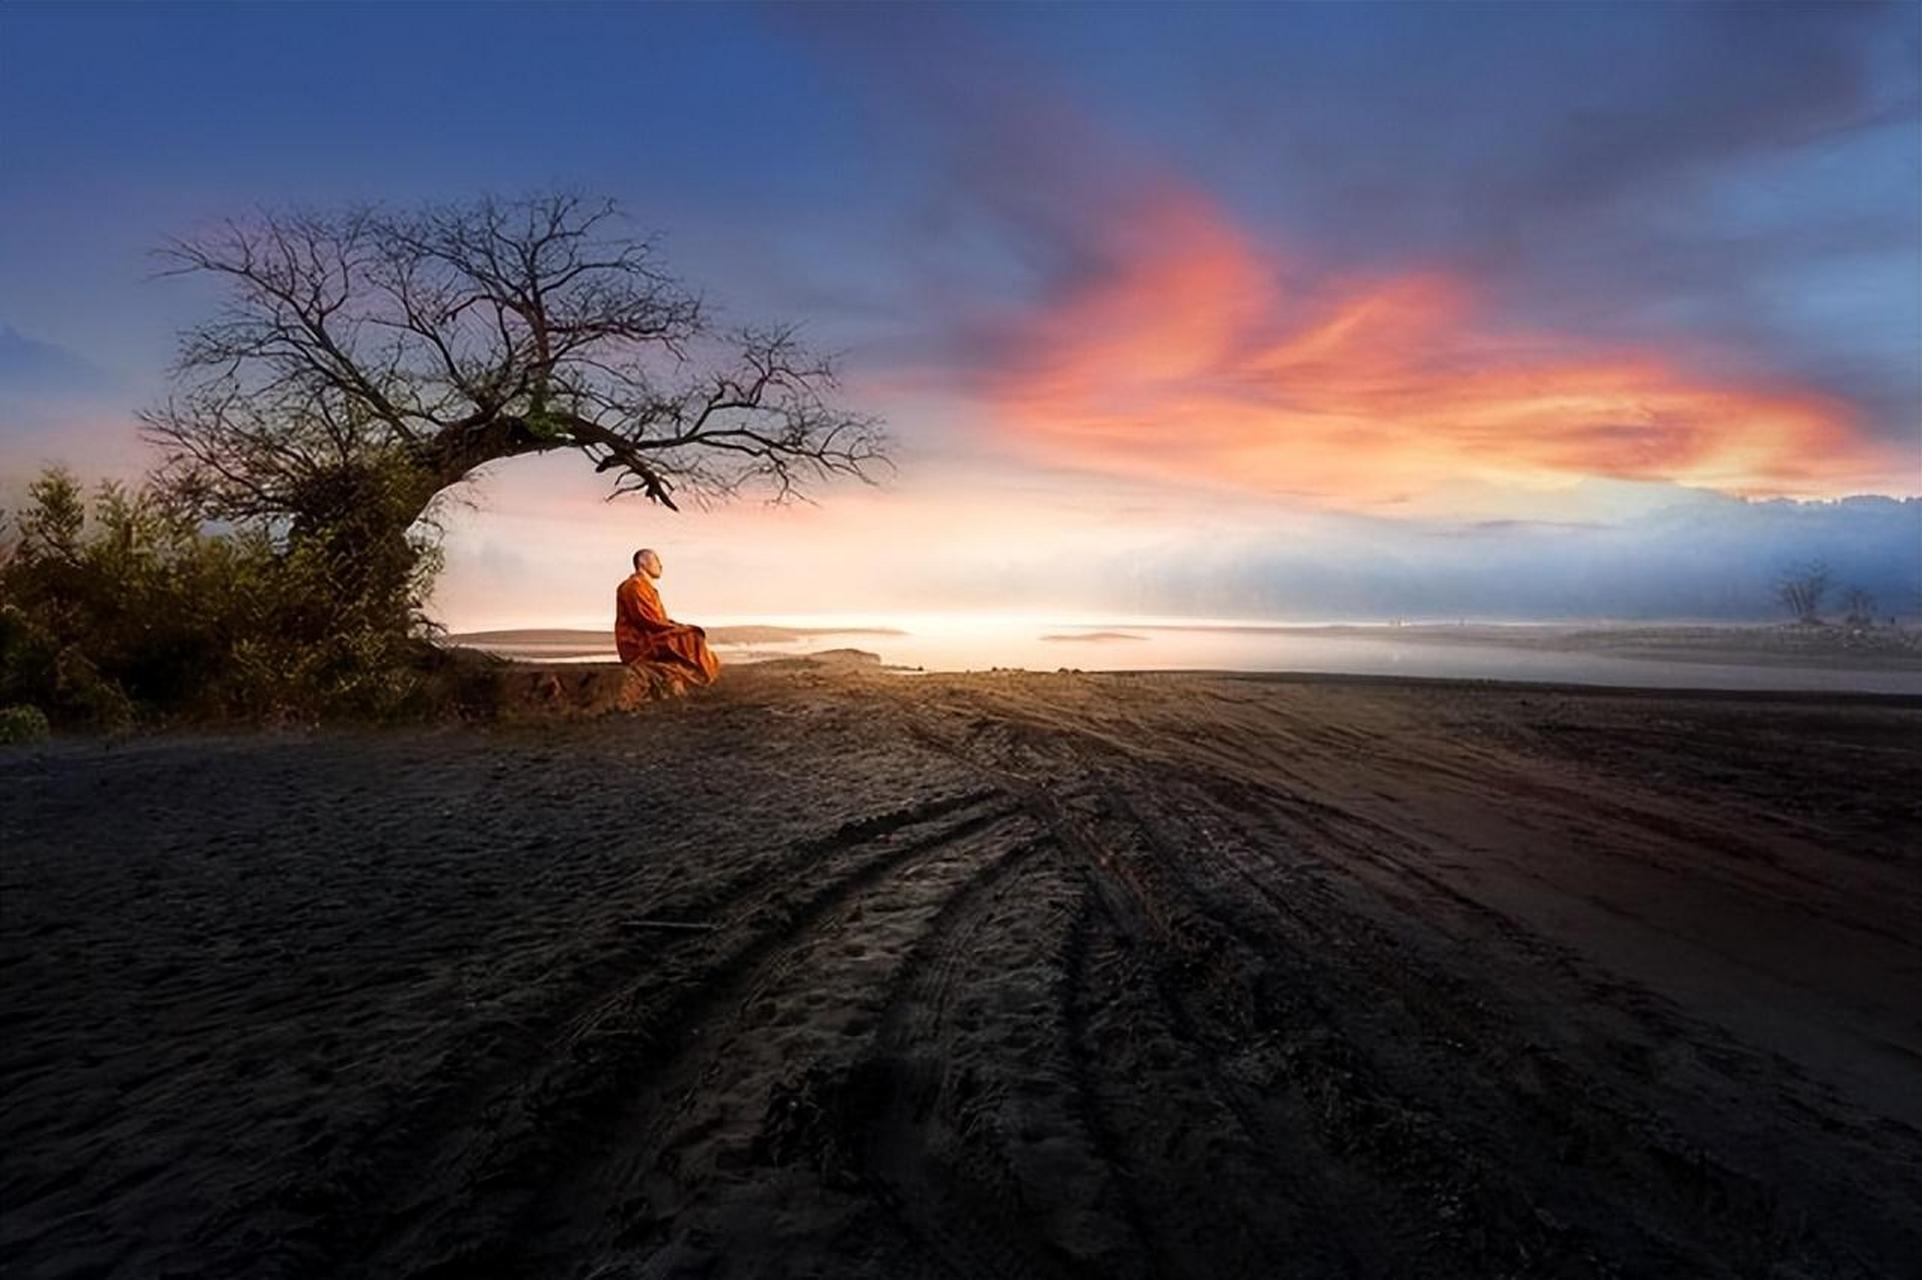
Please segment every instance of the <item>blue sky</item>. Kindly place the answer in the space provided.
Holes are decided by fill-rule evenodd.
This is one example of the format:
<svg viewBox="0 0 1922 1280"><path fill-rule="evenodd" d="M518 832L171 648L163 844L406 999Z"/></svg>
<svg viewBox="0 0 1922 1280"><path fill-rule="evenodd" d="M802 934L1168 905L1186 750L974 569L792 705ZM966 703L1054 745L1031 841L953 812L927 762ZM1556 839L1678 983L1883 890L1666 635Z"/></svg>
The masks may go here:
<svg viewBox="0 0 1922 1280"><path fill-rule="evenodd" d="M45 458L136 469L131 412L159 394L174 332L218 302L199 282L152 279L152 246L250 207L437 200L563 185L616 197L729 316L802 318L816 342L844 351L851 397L886 413L900 440L902 478L886 492L829 491L818 513L687 515L607 507L590 477L547 461L493 475L453 530L446 598L457 622L542 612L553 581L590 603L635 536L681 548L691 603L736 612L787 606L738 584L778 574L769 541L834 558L832 601L863 609L924 596L931 581L971 608L1014 595L1100 601L1114 574L1099 547L1118 521L1166 567L1129 593L1212 613L1251 598L1265 611L1394 610L1399 567L1458 557L1464 536L1529 571L1488 612L1688 612L1626 571L1580 602L1546 587L1572 559L1614 554L1552 532L1570 522L1659 549L1662 510L1726 511L1731 531L1763 524L1756 502L1922 490L1922 5L1217 5L884 7L11 5L0 11L0 463L14 479ZM1921 584L1922 508L1887 526L1827 505L1826 538L1896 594ZM1280 541L1328 548L1342 586L1258 549ZM1787 554L1731 532L1730 566ZM877 526L893 530L900 562L868 554Z"/></svg>

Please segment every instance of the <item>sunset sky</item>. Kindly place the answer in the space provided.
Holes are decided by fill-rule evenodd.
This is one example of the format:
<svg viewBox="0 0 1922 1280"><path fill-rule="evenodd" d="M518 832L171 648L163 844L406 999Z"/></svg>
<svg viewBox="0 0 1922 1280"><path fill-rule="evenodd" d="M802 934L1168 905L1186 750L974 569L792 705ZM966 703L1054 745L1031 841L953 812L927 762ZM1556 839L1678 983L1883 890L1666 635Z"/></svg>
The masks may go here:
<svg viewBox="0 0 1922 1280"><path fill-rule="evenodd" d="M824 488L815 507L666 512L605 494L586 466L564 456L502 466L453 514L438 612L454 627L595 621L636 544L662 548L677 614L1003 609L1304 618L1755 615L1780 564L1819 555L1899 609L1922 610L1921 503L1922 465L1922 5L852 7L12 6L0 10L0 458L9 494L43 460L127 475L143 465L131 414L160 394L175 331L216 305L204 284L151 278L157 242L253 207L442 200L563 186L615 197L727 319L800 319L811 342L842 353L848 403L889 419L900 472L884 486Z"/></svg>

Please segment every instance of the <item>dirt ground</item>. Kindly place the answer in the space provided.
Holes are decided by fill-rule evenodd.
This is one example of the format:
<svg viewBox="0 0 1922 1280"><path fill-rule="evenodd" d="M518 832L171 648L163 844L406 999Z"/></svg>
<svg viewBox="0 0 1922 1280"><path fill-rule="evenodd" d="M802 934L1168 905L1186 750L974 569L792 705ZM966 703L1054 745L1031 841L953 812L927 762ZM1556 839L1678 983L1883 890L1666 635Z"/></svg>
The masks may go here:
<svg viewBox="0 0 1922 1280"><path fill-rule="evenodd" d="M0 753L0 1263L6 1276L1102 1277L1918 1276L1922 1256L1922 708L1892 700L1664 695L1435 683L1181 675L891 676L808 668L735 672L711 693L622 716L477 729L155 738Z"/></svg>

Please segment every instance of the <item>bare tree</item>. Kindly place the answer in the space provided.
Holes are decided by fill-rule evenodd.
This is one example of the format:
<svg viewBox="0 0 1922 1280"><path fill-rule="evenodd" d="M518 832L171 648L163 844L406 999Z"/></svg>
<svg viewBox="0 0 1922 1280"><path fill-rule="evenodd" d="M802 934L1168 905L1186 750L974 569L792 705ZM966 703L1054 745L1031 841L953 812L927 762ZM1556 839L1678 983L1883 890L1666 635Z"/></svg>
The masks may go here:
<svg viewBox="0 0 1922 1280"><path fill-rule="evenodd" d="M380 525L405 530L445 491L493 461L572 449L612 476L613 494L635 492L672 509L679 494L712 500L760 486L782 501L835 474L870 480L886 462L878 421L833 407L832 364L803 350L790 327L718 333L708 325L700 298L664 271L651 241L627 235L614 204L552 194L401 212L358 208L324 215L267 214L169 245L163 252L173 272L214 275L228 286L224 309L183 334L171 397L143 415L146 435L162 449L162 483L209 517L317 525L378 510Z"/></svg>
<svg viewBox="0 0 1922 1280"><path fill-rule="evenodd" d="M1831 573L1825 562L1814 561L1785 569L1776 580L1775 589L1778 600L1802 623L1820 623L1820 607L1831 585Z"/></svg>
<svg viewBox="0 0 1922 1280"><path fill-rule="evenodd" d="M1850 586L1843 591L1842 598L1846 624L1852 627L1865 628L1874 626L1877 602L1874 595L1861 586Z"/></svg>

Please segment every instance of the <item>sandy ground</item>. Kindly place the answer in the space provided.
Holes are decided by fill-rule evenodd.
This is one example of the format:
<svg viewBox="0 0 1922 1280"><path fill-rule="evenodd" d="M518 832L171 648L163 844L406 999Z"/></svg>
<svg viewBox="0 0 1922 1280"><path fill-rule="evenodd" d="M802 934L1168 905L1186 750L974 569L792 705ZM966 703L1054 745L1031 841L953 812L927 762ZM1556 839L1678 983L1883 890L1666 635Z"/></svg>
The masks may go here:
<svg viewBox="0 0 1922 1280"><path fill-rule="evenodd" d="M907 678L803 667L734 673L711 693L627 716L493 728L65 743L0 753L0 1268L9 1276L632 1276L1085 1277L1916 1276L1922 1239L1922 709L1910 703L1250 677L1019 675Z"/></svg>

